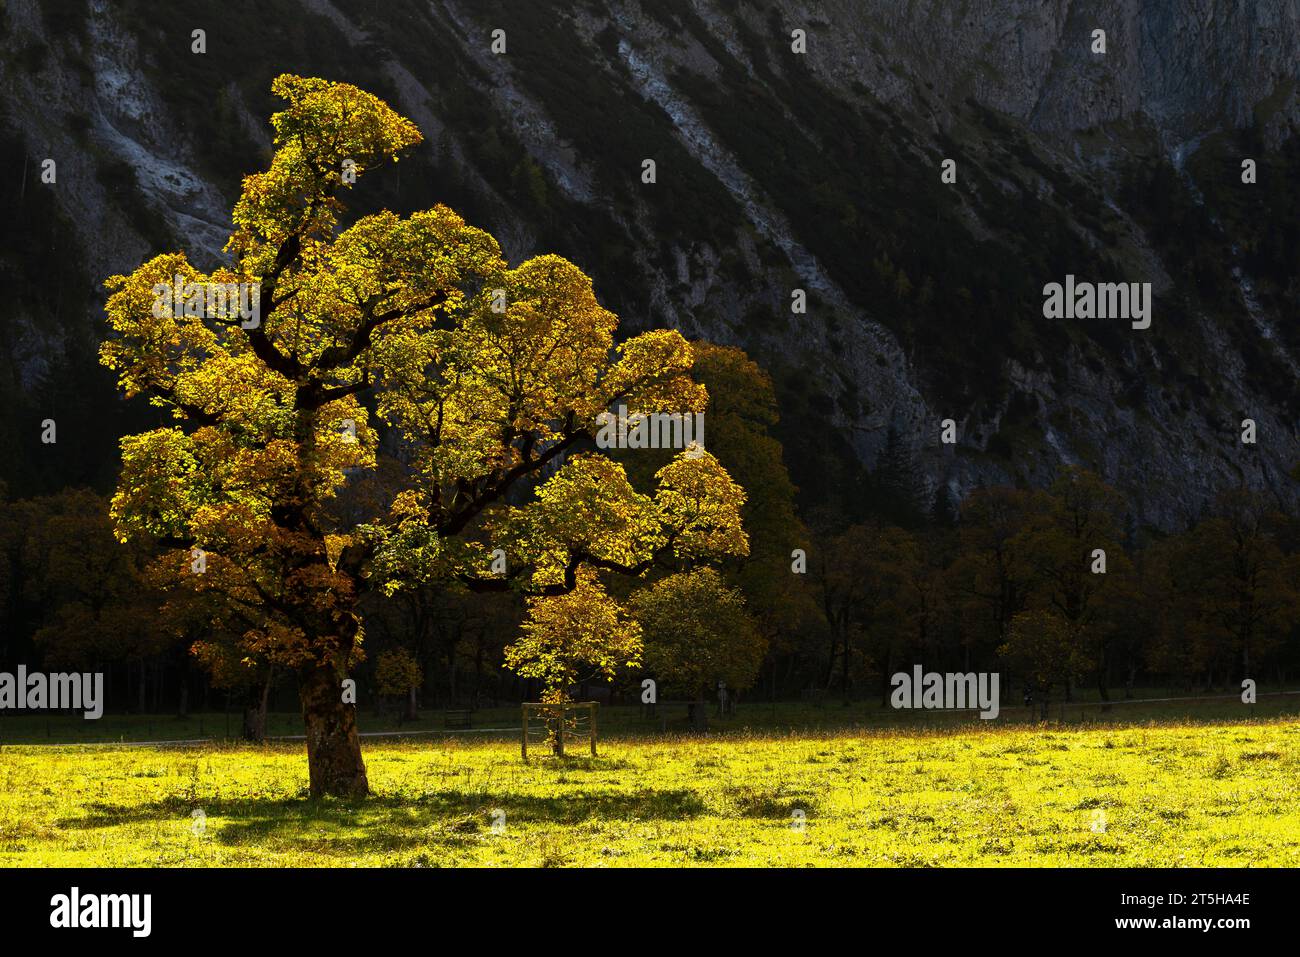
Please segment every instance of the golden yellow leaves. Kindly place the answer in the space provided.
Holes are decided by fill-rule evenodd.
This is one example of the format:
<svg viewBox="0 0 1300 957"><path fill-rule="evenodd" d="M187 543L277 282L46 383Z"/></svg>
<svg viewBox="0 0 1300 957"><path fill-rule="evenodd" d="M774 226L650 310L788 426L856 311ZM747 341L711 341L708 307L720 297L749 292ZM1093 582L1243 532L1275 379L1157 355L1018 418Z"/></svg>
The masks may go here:
<svg viewBox="0 0 1300 957"><path fill-rule="evenodd" d="M740 517L745 495L711 454L703 452L683 453L658 472L658 487L653 497L634 491L621 464L598 454L572 455L560 470L539 488L536 499L525 506L508 509L489 526L494 540L502 543L507 552L535 568L532 581L541 585L559 584L572 561L589 562L603 568L639 574L672 557L686 561L712 560L748 554L748 540Z"/></svg>
<svg viewBox="0 0 1300 957"><path fill-rule="evenodd" d="M117 537L124 542L133 531L161 537L184 535L194 506L193 476L198 465L191 440L177 429L162 429L124 438L121 442L123 464L118 491L112 500L111 514L117 525Z"/></svg>
<svg viewBox="0 0 1300 957"><path fill-rule="evenodd" d="M673 559L690 563L748 554L748 541L740 518L745 495L710 453L683 454L658 472L659 485L653 498L634 491L621 464L599 455L575 455L539 489L534 503L507 510L490 528L493 541L502 542L507 553L532 568L532 586L560 586L576 566L578 582L589 579L597 568L642 576L656 566L670 566Z"/></svg>
<svg viewBox="0 0 1300 957"><path fill-rule="evenodd" d="M691 379L693 349L677 331L653 330L615 347L617 317L598 303L590 277L561 257L545 254L508 269L497 241L442 205L406 218L384 210L339 231L342 191L361 173L421 140L416 128L377 98L350 85L284 75L272 87L289 105L273 117L277 149L268 171L247 178L233 214L233 268L203 275L180 254L161 256L109 282L108 316L115 334L101 354L129 395L145 392L185 425L124 440L121 486L112 508L121 535L144 533L214 551L201 590L226 589L233 600L279 623L249 630L242 644L249 657L290 661L308 652L304 635L284 623L310 621L318 644L358 645L354 590L361 583L387 591L414 582L455 581L552 593L577 582L569 599L535 603L530 638L547 661L546 675L566 673L557 660L580 660L604 670L636 653L637 632L593 577L593 568L640 575L657 563L681 565L748 553L740 516L745 495L709 453L694 449L660 470L654 496L635 491L621 466L602 455L573 455L524 507L511 495L594 434L598 413L623 405L628 412L696 413L706 409L707 391ZM158 310L158 288L170 284L260 284L260 321L242 324L204 309ZM379 437L369 409L385 428L385 459L378 457ZM487 557L506 554L505 575Z"/></svg>
<svg viewBox="0 0 1300 957"><path fill-rule="evenodd" d="M226 247L259 274L270 268L273 248L297 232L306 240L318 240L331 233L341 206L334 193L349 186L367 169L383 159L396 159L399 151L422 140L415 126L376 97L348 84L284 74L273 82L272 91L289 101L289 108L272 116L277 150L268 172L247 176L233 216L236 229Z"/></svg>
<svg viewBox="0 0 1300 957"><path fill-rule="evenodd" d="M175 374L170 394L176 418L186 418L185 406L200 410L212 419L238 423L243 431L265 438L292 435L294 387L290 382L268 369L250 353L234 355L223 350L214 352L196 368Z"/></svg>
<svg viewBox="0 0 1300 957"><path fill-rule="evenodd" d="M119 384L129 397L156 386L170 390L178 373L195 367L202 358L217 348L217 335L205 326L202 318L171 308L159 308L160 303L173 304L176 288L206 281L206 276L190 265L182 252L156 256L128 275L114 275L105 281L105 287L113 291L106 304L109 323L118 335L101 346L101 363L119 372Z"/></svg>
<svg viewBox="0 0 1300 957"><path fill-rule="evenodd" d="M311 473L313 484L319 484L320 493L327 498L333 496L333 491L345 481L345 471L351 469L372 469L376 466L375 449L378 443L378 437L369 424L368 411L352 396L347 396L326 406L309 419L313 430L309 459L299 461L299 469Z"/></svg>
<svg viewBox="0 0 1300 957"><path fill-rule="evenodd" d="M743 527L741 510L746 498L744 490L735 483L713 455L702 450L681 454L656 474L659 484L656 501L664 516L664 522L674 532L674 550L683 558L710 559L748 555L748 539Z"/></svg>
<svg viewBox="0 0 1300 957"><path fill-rule="evenodd" d="M704 387L691 380L689 375L694 359L690 344L676 330L652 330L630 339L619 348L619 359L610 370L606 380L606 407L624 399L629 412L666 412L670 413L703 412L707 406L708 394Z"/></svg>
<svg viewBox="0 0 1300 957"><path fill-rule="evenodd" d="M285 343L306 366L352 367L363 356L347 354L361 331L370 327L366 344L380 345L399 335L418 351L421 342L406 338L431 331L445 317L459 314L465 306L465 288L490 281L505 268L497 243L487 232L468 226L459 215L442 205L404 219L388 211L362 218L333 241L304 257L303 269L279 281L280 295L291 297L295 327L293 341ZM394 372L404 369L402 354L387 348L382 357L394 363ZM288 332L274 324L274 332L283 340Z"/></svg>
<svg viewBox="0 0 1300 957"><path fill-rule="evenodd" d="M641 628L608 594L592 572L584 570L573 590L563 595L533 599L529 603L529 616L522 629L522 637L506 649L505 664L522 676L540 678L549 690L560 691L574 681L583 666L608 677L614 676L620 668L636 666L641 652Z"/></svg>
<svg viewBox="0 0 1300 957"><path fill-rule="evenodd" d="M508 549L538 567L535 577L540 583L558 583L573 554L630 567L650 560L665 541L660 515L652 499L633 490L621 465L600 455L576 455L567 460L562 468L539 489L537 500L522 508L511 510L496 530Z"/></svg>
<svg viewBox="0 0 1300 957"><path fill-rule="evenodd" d="M391 109L383 100L350 84L283 74L272 81L272 93L289 101L289 108L273 115L271 122L276 131L276 145L297 141L311 161L321 166L333 168L344 159L352 159L360 164L373 158L394 157L401 149L421 142L422 137L415 125Z"/></svg>
<svg viewBox="0 0 1300 957"><path fill-rule="evenodd" d="M548 429L548 423L564 421L571 413L579 422L595 416L605 396L600 381L606 369L618 318L597 303L589 276L560 256L548 255L533 258L503 274L498 287L485 288L463 330L466 346L461 365L478 372L489 386L487 394L496 405L498 417L505 412L518 430Z"/></svg>

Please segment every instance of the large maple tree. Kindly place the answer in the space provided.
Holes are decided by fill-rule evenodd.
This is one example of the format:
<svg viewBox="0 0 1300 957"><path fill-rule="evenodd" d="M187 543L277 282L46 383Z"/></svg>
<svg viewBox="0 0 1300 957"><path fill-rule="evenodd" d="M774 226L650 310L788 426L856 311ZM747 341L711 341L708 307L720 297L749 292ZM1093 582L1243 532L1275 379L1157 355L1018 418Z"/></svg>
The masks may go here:
<svg viewBox="0 0 1300 957"><path fill-rule="evenodd" d="M653 490L637 492L620 465L589 450L600 413L624 404L629 412L702 412L708 396L690 377L692 347L675 331L657 330L615 344L617 317L597 303L590 279L570 261L546 254L509 268L494 238L443 206L404 217L388 211L349 219L343 199L358 179L422 140L415 126L373 95L347 84L283 75L272 86L289 105L272 117L276 149L268 170L245 178L223 267L204 274L181 253L163 254L108 282L111 335L101 352L127 396L143 395L172 413L174 423L122 440L122 472L111 510L119 537L159 542L173 584L218 596L244 626L237 641L249 659L292 669L298 676L307 741L311 794L356 796L369 791L346 679L360 656L364 629L357 602L362 591L441 581L478 590L520 589L551 628L579 596L578 617L613 600L599 579L608 574L644 575L660 564L678 568L747 552L740 514L745 495L708 451L687 450L658 472ZM156 309L161 289L244 283L260 285L260 315L255 322L214 307L215 297L181 309ZM383 495L341 496L342 490L377 473L383 460Z"/></svg>

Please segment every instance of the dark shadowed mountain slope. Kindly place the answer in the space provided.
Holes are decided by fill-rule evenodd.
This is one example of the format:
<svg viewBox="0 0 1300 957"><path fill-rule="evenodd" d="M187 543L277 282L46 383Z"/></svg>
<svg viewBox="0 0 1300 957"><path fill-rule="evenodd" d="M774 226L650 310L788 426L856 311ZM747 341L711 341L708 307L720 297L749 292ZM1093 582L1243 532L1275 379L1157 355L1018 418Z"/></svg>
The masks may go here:
<svg viewBox="0 0 1300 957"><path fill-rule="evenodd" d="M1047 482L1060 463L1086 462L1127 493L1136 521L1180 527L1219 489L1244 482L1294 500L1299 443L1300 147L1296 132L1300 18L1295 2L866 1L779 5L697 0L580 3L293 0L146 3L141 0L5 0L0 25L0 105L11 172L4 183L0 378L9 483L22 492L110 475L120 416L109 378L93 364L102 278L177 243L199 260L217 257L240 176L266 161L271 77L287 71L349 81L383 95L421 127L427 141L397 168L366 178L357 199L406 211L444 201L499 236L512 261L555 250L579 263L630 328L663 325L746 348L773 373L781 393L788 463L810 502L836 496L849 512L892 432L928 499L943 484L957 498L980 482ZM1150 329L1134 330L1125 319L1044 319L1042 286L1072 275L1089 282L1151 282L1155 298ZM39 444L39 421L60 419L60 459ZM941 420L957 421L959 445L940 444ZM1257 421L1258 444L1240 443L1242 419ZM57 183L40 182L43 158L57 159ZM940 182L943 159L956 160L957 183ZM807 313L791 313L793 289L807 291ZM192 30L206 30L207 53L191 53ZM1258 181L1242 183L1242 160L1255 160ZM807 53L791 51L793 30L806 31ZM506 53L492 53L492 30L505 30ZM642 183L643 159L655 160L657 182ZM1106 53L1093 53L1093 30L1106 31Z"/></svg>

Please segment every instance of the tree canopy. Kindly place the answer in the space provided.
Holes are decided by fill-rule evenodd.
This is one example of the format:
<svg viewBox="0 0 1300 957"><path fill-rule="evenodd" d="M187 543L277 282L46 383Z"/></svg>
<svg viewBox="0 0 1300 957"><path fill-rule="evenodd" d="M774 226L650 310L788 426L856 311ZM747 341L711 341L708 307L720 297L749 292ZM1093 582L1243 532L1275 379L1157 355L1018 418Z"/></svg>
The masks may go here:
<svg viewBox="0 0 1300 957"><path fill-rule="evenodd" d="M653 491L636 492L620 465L599 455L570 455L595 433L597 415L618 404L633 412L697 412L707 405L707 391L690 378L693 350L678 332L658 329L615 344L617 317L600 305L583 270L558 256L542 255L510 268L493 237L443 206L404 217L387 210L348 221L345 198L358 180L421 142L417 128L378 98L348 84L284 75L272 87L288 106L273 116L275 154L267 171L245 177L226 250L230 264L205 274L180 253L166 253L106 282L112 335L101 352L127 396L142 395L173 414L173 424L122 439L122 472L111 512L120 539L147 538L171 550L164 562L174 585L219 595L250 623L240 638L243 651L296 671L305 715L312 794L364 794L368 789L351 704L341 701L340 685L363 652L359 592L375 587L391 593L416 582L443 581L485 591L513 588L535 596L534 615L551 613L547 600L574 593L593 604L613 602L594 573L644 574L655 566L744 554L748 545L739 514L745 495L710 453L680 455L659 470ZM363 515L339 508L339 492L379 469L382 458L401 464ZM259 315L230 315L206 289L256 286ZM157 308L167 288L185 290L184 302ZM496 550L506 554L506 572L493 570Z"/></svg>

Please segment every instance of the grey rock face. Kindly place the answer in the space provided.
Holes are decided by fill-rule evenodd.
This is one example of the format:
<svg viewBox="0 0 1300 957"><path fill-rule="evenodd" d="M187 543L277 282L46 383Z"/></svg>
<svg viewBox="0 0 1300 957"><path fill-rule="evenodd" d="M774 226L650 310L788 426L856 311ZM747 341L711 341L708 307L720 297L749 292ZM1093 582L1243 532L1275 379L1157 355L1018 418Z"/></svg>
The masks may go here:
<svg viewBox="0 0 1300 957"><path fill-rule="evenodd" d="M302 16L365 58L379 56L394 105L421 125L438 171L463 183L514 260L560 245L594 275L597 289L634 289L611 303L632 327L659 324L749 349L761 362L772 360L825 401L794 415L800 429L833 428L863 466L873 467L891 427L913 448L930 495L941 484L962 495L980 482L1048 482L1060 463L1088 463L1129 495L1136 519L1170 529L1192 518L1218 490L1243 481L1287 499L1297 493L1286 471L1300 459L1292 349L1283 278L1253 276L1244 259L1225 263L1237 288L1235 305L1203 301L1178 260L1125 195L1126 176L1140 164L1169 163L1188 201L1206 201L1192 168L1208 143L1251 126L1264 150L1284 149L1299 119L1300 4L1293 0L1155 2L1043 0L833 0L768 7L717 0L612 0L541 20L487 13L471 0L452 0L356 12L325 0L302 0ZM145 199L196 260L218 256L231 202L204 171L199 145L176 133L158 84L186 80L152 75L141 66L138 37L100 0L90 3L86 41L49 38L31 0L10 0L4 50L49 41L56 60L32 74L5 58L0 68L5 114L34 151L40 143L91 164L67 126L68 115L84 114L96 149L131 165ZM1023 328L993 349L959 347L986 385L953 389L942 346L967 320L959 311L919 319L921 275L903 276L899 298L880 296L861 278L884 253L869 243L881 234L897 237L896 264L928 247L958 246L964 262L1025 260L1029 286L1062 280L1076 249L1111 257L1158 292L1153 331L1116 331L1104 349L1088 327L1049 330L1034 301L1006 294L1006 326ZM147 246L120 207L89 175L69 175L58 197L79 229L95 279L138 263ZM659 145L660 177L691 176L721 209L706 233L664 228L663 197L638 183L641 155L619 152L625 143ZM631 276L564 226L576 215L607 220L635 266ZM574 129L575 99L559 92L583 81L605 109L606 131ZM545 208L525 202L511 178L525 159L536 165L550 197ZM1060 224L1051 236L1018 233L1007 218L1027 205ZM513 152L499 169L482 160L481 130L498 130ZM867 209L842 172L860 150L862 188L890 202ZM450 119L461 97L483 104L477 130ZM818 228L808 209L839 220L856 252ZM1223 254L1230 259L1254 241L1224 221ZM394 32L442 44L425 55L393 48ZM1261 443L1244 451L1235 437L1245 416L1257 420ZM94 77L88 91L68 79L72 57L84 58ZM956 449L939 444L940 420L955 418L962 439ZM510 53L493 57L487 37L498 25L509 32ZM957 158L959 184L938 188L938 163ZM808 315L789 314L790 290L811 295ZM255 168L266 139L248 136L246 168ZM266 75L303 69L291 59L259 65ZM927 276L935 290L969 281L955 274ZM806 30L808 54L792 54L790 32ZM1258 355L1270 356L1272 381L1258 381ZM1062 268L1044 273L1038 257L1045 247ZM1097 29L1105 31L1106 53L1091 49ZM464 86L449 90L445 70L454 68ZM929 223L910 210L946 209ZM351 80L346 62L330 76ZM1188 387L1187 369L1205 380Z"/></svg>

